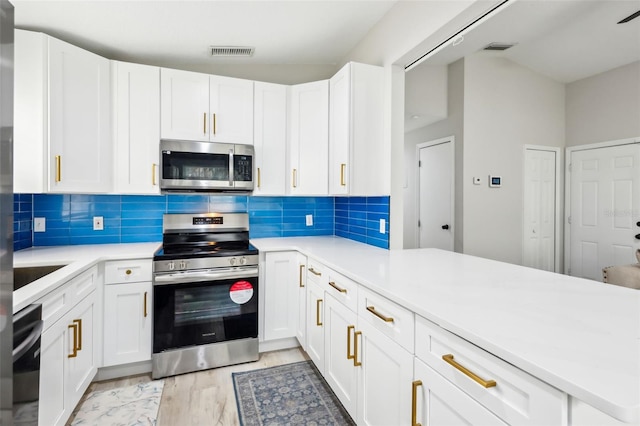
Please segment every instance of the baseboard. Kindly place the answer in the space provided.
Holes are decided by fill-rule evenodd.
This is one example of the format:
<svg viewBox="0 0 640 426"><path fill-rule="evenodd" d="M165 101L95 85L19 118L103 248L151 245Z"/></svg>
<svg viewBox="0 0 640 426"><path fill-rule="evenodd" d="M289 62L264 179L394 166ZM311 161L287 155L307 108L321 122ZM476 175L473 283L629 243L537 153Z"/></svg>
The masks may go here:
<svg viewBox="0 0 640 426"><path fill-rule="evenodd" d="M296 337L289 337L291 338L286 338L274 340L266 341L259 342L259 353L292 348L299 347L300 345Z"/></svg>
<svg viewBox="0 0 640 426"><path fill-rule="evenodd" d="M95 381L102 381L141 374L150 373L152 369L152 365L151 360L147 361L144 361L122 365L112 366L99 368L94 380Z"/></svg>

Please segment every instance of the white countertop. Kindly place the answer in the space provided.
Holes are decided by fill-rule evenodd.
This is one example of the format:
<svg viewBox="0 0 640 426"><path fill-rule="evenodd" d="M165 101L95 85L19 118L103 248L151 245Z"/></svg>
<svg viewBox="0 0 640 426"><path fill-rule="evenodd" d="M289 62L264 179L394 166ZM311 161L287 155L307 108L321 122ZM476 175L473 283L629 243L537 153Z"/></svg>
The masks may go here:
<svg viewBox="0 0 640 426"><path fill-rule="evenodd" d="M13 256L13 264L15 268L22 267L57 265L67 265L62 268L13 292L13 312L17 312L31 303L44 296L80 273L101 261L108 260L115 260L152 258L154 253L160 246L160 242L147 243L81 245L42 247L33 247L15 252Z"/></svg>
<svg viewBox="0 0 640 426"><path fill-rule="evenodd" d="M640 291L436 249L386 250L340 238L328 236L252 239L251 243L261 251L296 250L319 261L340 273L396 302L538 378L612 416L629 423L640 423Z"/></svg>

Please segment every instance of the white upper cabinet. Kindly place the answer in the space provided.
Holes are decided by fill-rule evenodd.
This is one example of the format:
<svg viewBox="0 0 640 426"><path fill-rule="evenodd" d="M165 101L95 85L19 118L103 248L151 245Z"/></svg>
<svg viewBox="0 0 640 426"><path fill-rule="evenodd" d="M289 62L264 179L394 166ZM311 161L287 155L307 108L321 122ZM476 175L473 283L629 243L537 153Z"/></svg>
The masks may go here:
<svg viewBox="0 0 640 426"><path fill-rule="evenodd" d="M295 195L328 195L328 173L327 166L328 162L329 98L329 80L323 80L316 82L295 85L291 87L291 114L289 162L289 173L287 177L288 185L288 194Z"/></svg>
<svg viewBox="0 0 640 426"><path fill-rule="evenodd" d="M255 82L254 114L254 122L255 176L255 182L253 195L285 195L286 189L286 157L288 86L268 83Z"/></svg>
<svg viewBox="0 0 640 426"><path fill-rule="evenodd" d="M122 194L159 194L158 180L160 125L160 69L156 67L122 62L112 61L113 125L113 134L115 151L114 166L116 192Z"/></svg>
<svg viewBox="0 0 640 426"><path fill-rule="evenodd" d="M15 96L14 179L16 192L34 192L97 193L112 191L112 162L110 108L110 69L108 60L92 53L43 34L20 30L16 30L15 57Z"/></svg>
<svg viewBox="0 0 640 426"><path fill-rule="evenodd" d="M212 76L207 74L163 68L161 72L161 138L166 139L175 139L201 141L210 141L247 144L253 144L253 81L226 77Z"/></svg>
<svg viewBox="0 0 640 426"><path fill-rule="evenodd" d="M335 75L330 79L329 136L329 194L334 195L357 195L361 196L386 195L390 194L389 161L390 151L385 148L383 133L384 87L383 67L352 62L347 64Z"/></svg>

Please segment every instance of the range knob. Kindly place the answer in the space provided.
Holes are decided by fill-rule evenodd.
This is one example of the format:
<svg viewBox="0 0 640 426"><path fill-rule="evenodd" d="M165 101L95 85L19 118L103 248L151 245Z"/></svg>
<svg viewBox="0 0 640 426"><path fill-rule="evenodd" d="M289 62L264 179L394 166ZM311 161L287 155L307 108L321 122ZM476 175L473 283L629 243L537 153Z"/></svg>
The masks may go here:
<svg viewBox="0 0 640 426"><path fill-rule="evenodd" d="M186 261L181 261L180 264L180 269L184 269L183 270L187 268L187 264Z"/></svg>
<svg viewBox="0 0 640 426"><path fill-rule="evenodd" d="M246 257L242 256L244 257L241 257L239 263L240 261L240 265L245 265L247 261Z"/></svg>
<svg viewBox="0 0 640 426"><path fill-rule="evenodd" d="M175 269L175 265L174 262L168 262L167 266L169 270L173 271Z"/></svg>
<svg viewBox="0 0 640 426"><path fill-rule="evenodd" d="M236 259L235 257L231 257L229 260L230 265L233 266L236 264Z"/></svg>

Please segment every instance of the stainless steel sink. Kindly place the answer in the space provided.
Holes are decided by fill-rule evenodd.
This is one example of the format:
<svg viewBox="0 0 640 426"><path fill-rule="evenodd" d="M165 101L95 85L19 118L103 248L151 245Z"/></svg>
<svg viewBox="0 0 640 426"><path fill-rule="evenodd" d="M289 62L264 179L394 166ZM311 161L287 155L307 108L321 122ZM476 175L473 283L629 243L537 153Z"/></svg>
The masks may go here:
<svg viewBox="0 0 640 426"><path fill-rule="evenodd" d="M51 273L67 265L52 265L50 266L44 266L28 267L14 268L14 291Z"/></svg>

